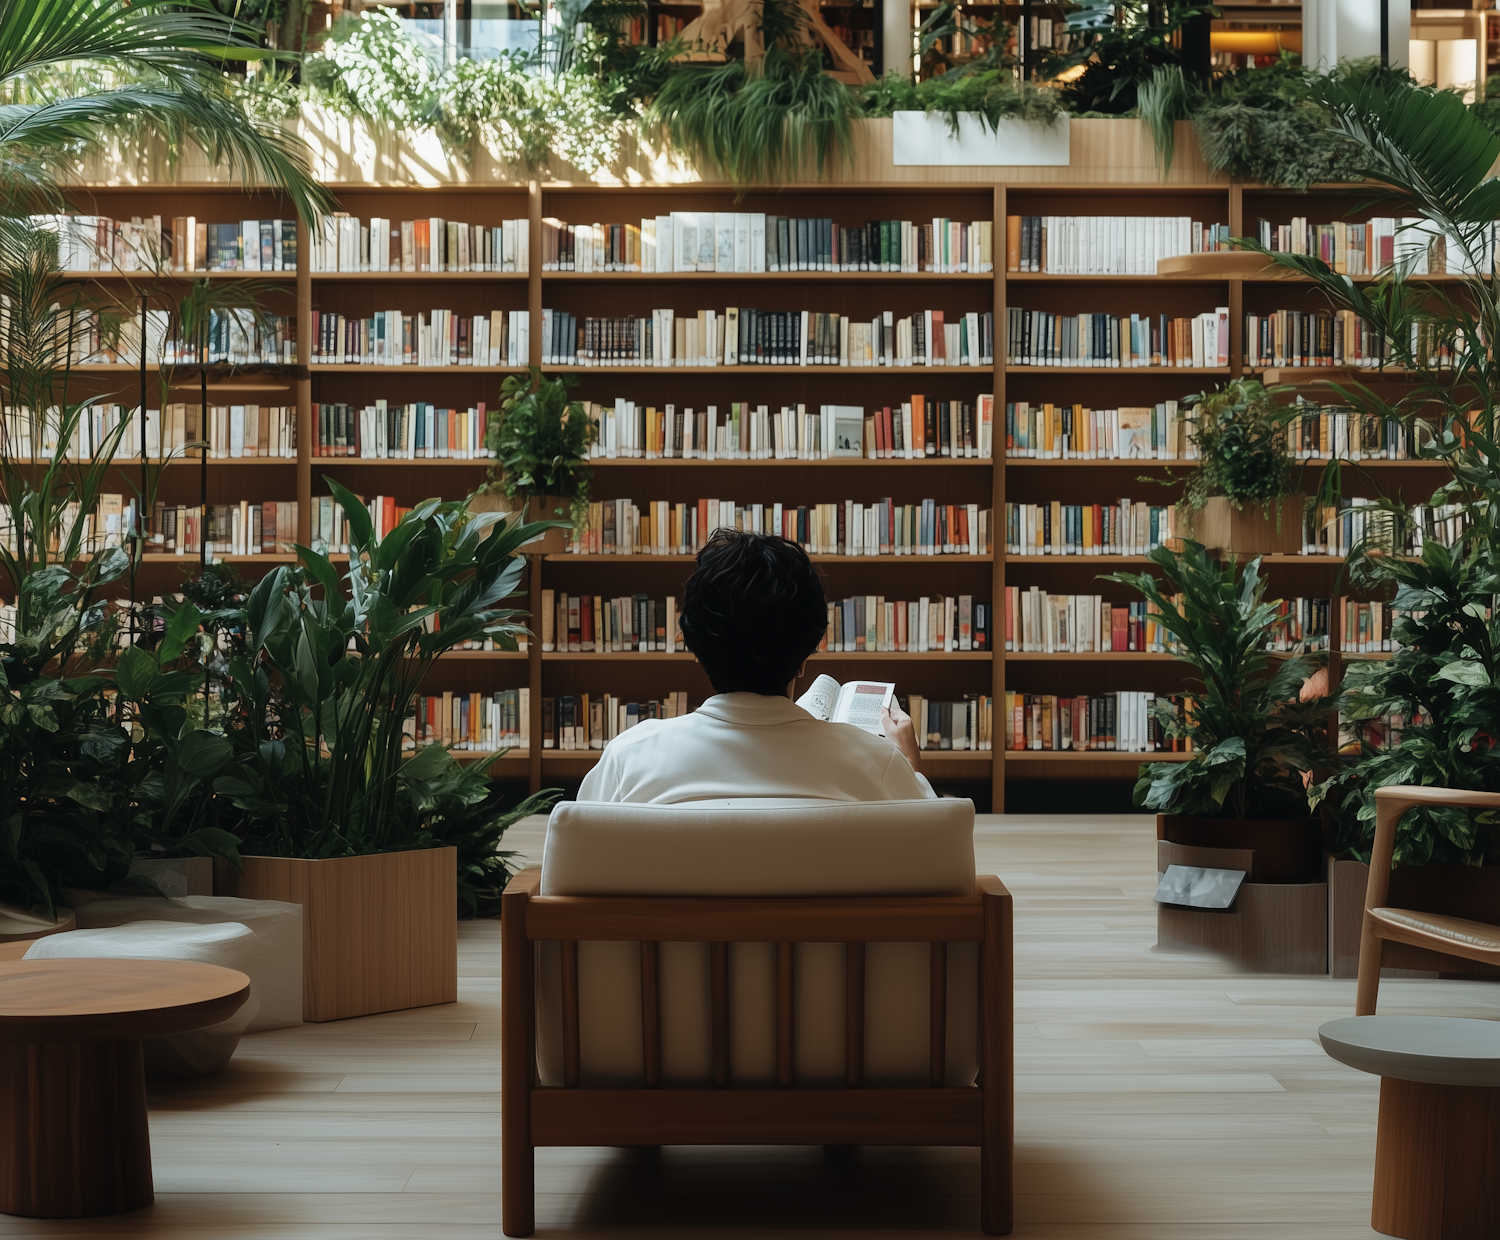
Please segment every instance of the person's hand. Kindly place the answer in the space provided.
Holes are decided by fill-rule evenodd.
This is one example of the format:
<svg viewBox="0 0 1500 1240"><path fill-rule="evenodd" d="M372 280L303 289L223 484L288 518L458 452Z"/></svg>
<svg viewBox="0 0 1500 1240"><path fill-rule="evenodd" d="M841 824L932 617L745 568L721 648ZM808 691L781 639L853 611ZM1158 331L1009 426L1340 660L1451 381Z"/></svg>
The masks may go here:
<svg viewBox="0 0 1500 1240"><path fill-rule="evenodd" d="M891 705L882 709L882 729L885 735L909 761L915 771L921 772L920 751L917 744L913 722L910 717L893 698Z"/></svg>

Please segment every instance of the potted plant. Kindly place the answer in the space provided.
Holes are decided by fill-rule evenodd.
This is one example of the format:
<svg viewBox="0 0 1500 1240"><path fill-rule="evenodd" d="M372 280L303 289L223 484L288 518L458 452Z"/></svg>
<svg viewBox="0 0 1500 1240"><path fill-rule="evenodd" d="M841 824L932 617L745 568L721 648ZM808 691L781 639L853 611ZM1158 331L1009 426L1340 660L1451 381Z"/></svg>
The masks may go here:
<svg viewBox="0 0 1500 1240"><path fill-rule="evenodd" d="M1200 464L1188 477L1176 512L1185 535L1217 551L1239 555L1292 554L1302 551L1306 497L1293 493L1286 430L1297 409L1292 405L1279 405L1273 400L1279 389L1267 389L1254 380L1239 378L1214 391L1189 398L1193 408L1187 419L1189 436Z"/></svg>
<svg viewBox="0 0 1500 1240"><path fill-rule="evenodd" d="M415 695L437 657L465 641L491 637L501 649L515 650L523 613L496 606L516 594L525 566L515 553L540 530L497 513L471 514L462 502L424 501L379 540L364 505L334 479L325 479L350 521L351 561L346 579L320 550L299 547L300 565L279 567L254 586L242 612L246 648L229 660L221 690L228 698L226 734L236 749L237 770L214 785L239 811L236 831L244 841L241 868L226 872L226 894L299 902L304 908L304 1019L319 1021L456 1000L456 925L460 840L467 851L464 874L471 888L494 884L494 864L470 864L487 848L491 858L506 816L491 797L487 762L462 767L441 743L403 753Z"/></svg>
<svg viewBox="0 0 1500 1240"><path fill-rule="evenodd" d="M579 382L575 375L544 378L538 367L531 367L528 373L509 376L503 381L501 404L488 429L487 444L498 465L484 491L469 502L472 510L514 511L533 522L551 522L526 544L527 554L556 554L565 551L574 531L586 528L589 513L588 502L592 470L586 463L597 429L580 402L568 400L568 390ZM510 502L501 507L499 496Z"/></svg>
<svg viewBox="0 0 1500 1240"><path fill-rule="evenodd" d="M1240 566L1218 562L1199 544L1188 540L1181 552L1159 547L1147 557L1164 575L1117 573L1105 578L1132 587L1159 613L1155 619L1171 636L1177 657L1196 671L1190 706L1179 719L1170 705L1157 698L1156 717L1168 738L1191 741L1191 759L1144 765L1135 792L1136 803L1156 812L1160 856L1165 862L1247 870L1237 922L1215 914L1159 909L1159 938L1221 946L1249 967L1322 972L1326 967L1326 888L1321 880L1322 835L1318 822L1308 815L1304 775L1329 765L1324 698L1299 693L1311 669L1305 657L1275 658L1266 650L1281 620L1276 604L1267 601L1258 557ZM1204 917L1221 919L1220 926L1205 930ZM1228 865L1227 850L1241 863Z"/></svg>
<svg viewBox="0 0 1500 1240"><path fill-rule="evenodd" d="M1391 342L1389 363L1409 376L1393 399L1368 384L1334 385L1341 398L1362 415L1404 423L1424 457L1446 463L1450 476L1427 503L1454 506L1463 529L1451 541L1419 526L1410 507L1391 497L1373 501L1385 518L1382 538L1350 550L1349 571L1356 586L1387 597L1397 612L1389 660L1351 660L1338 705L1353 732L1345 767L1313 787L1312 795L1332 820L1331 933L1334 972L1352 976L1356 967L1376 789L1396 783L1500 791L1500 693L1494 596L1500 589L1500 448L1495 435L1500 373L1491 343L1500 331L1500 307L1484 218L1496 190L1489 173L1500 150L1500 139L1457 97L1397 80L1334 80L1319 83L1315 93L1330 124L1347 144L1354 168L1394 216L1421 220L1422 231L1400 237L1406 256L1369 284L1354 283L1313 255L1271 253L1248 241L1271 261L1314 283L1334 307L1364 317L1372 333ZM1422 809L1408 811L1399 823L1390 893L1392 905L1487 922L1500 922L1500 840L1488 814ZM1446 247L1447 269L1458 276L1438 299L1413 272L1421 245ZM1397 967L1480 972L1484 967L1402 946ZM1420 544L1419 558L1390 554Z"/></svg>

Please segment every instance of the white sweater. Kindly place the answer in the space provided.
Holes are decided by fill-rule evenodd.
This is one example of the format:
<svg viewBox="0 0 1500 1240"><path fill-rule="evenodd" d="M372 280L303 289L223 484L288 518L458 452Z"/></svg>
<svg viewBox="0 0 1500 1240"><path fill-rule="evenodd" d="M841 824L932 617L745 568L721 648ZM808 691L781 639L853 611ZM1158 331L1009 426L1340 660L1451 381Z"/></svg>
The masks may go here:
<svg viewBox="0 0 1500 1240"><path fill-rule="evenodd" d="M601 758L583 779L577 800L668 804L722 798L805 798L838 801L910 800L936 797L930 785L887 738L874 736L853 725L820 721L787 698L735 693L714 696L692 713L671 720L650 720L637 725L608 743Z"/></svg>

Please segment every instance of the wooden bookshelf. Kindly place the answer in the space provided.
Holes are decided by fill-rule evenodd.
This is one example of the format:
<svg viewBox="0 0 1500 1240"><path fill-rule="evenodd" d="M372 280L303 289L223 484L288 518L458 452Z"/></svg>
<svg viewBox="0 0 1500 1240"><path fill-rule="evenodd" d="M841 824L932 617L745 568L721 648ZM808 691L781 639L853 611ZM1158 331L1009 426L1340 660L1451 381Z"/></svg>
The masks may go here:
<svg viewBox="0 0 1500 1240"><path fill-rule="evenodd" d="M1209 274L1097 276L1005 272L1006 215L1099 214L1187 216L1243 233L1259 216L1281 224L1298 214L1318 223L1380 212L1338 186L1302 194L1227 183L995 183L934 178L934 183L800 185L746 192L708 184L619 186L500 183L420 187L370 183L337 185L339 208L361 219L439 217L480 224L527 218L532 246L526 273L310 272L304 233L296 273L207 273L212 280L262 279L269 310L298 317L298 365L290 368L210 368L209 401L296 404L299 430L297 459L183 460L163 472L160 491L167 502L194 503L205 484L209 503L249 498L299 501L299 540L308 541L311 502L328 474L362 494L393 494L402 505L434 495L461 497L486 478L488 462L313 457L310 408L314 402L497 405L505 366L310 365L315 312L526 311L531 325L531 362L540 365L542 308L593 316L647 313L652 306L831 310L855 315L875 309L994 313L997 358L989 367L708 366L560 368L578 376L577 399L663 405L844 403L878 407L922 394L963 401L994 391L995 459L776 461L595 460L595 497L696 501L702 492L799 503L883 497L973 502L996 513L998 552L973 556L815 556L831 594L968 594L997 606L994 652L831 654L816 657L810 670L869 667L930 699L989 693L1002 743L1004 690L1062 694L1184 689L1190 669L1164 654L1008 654L1002 649L1006 584L1127 601L1125 588L1095 581L1100 574L1147 563L1141 556L1008 556L1003 552L1006 501L1175 500L1190 464L1128 460L1058 461L1005 458L1004 413L1007 401L1062 401L1103 408L1176 399L1246 371L1242 315L1317 304L1318 292L1304 281ZM847 226L878 218L988 220L995 223L994 273L588 273L542 271L542 220L622 222L674 210L726 210L831 217ZM497 762L495 776L539 787L582 776L598 755L542 750L541 698L583 692L641 700L684 688L695 705L713 691L695 661L683 654L541 652L539 639L523 654L458 650L438 662L431 690L530 688L532 748ZM1010 303L1030 309L1180 315L1228 306L1231 342L1227 367L1006 366L1004 313ZM987 792L993 809L1003 810L1006 779L1129 779L1142 761L1184 759L1187 755L996 750L926 754L924 761L942 786ZM574 593L678 592L693 563L684 555L565 555L531 559L525 590L539 604L542 587ZM230 187L112 186L91 187L74 198L78 209L115 217L194 214L207 221L292 215L280 198ZM1342 560L1325 556L1269 556L1275 594L1337 598ZM1361 471L1379 469L1385 493L1419 500L1432 492L1434 463L1374 460L1346 472L1347 487L1359 494ZM1332 381L1403 384L1400 373L1344 368L1263 369L1264 380L1315 391ZM138 366L79 367L79 389L135 403ZM140 568L139 595L174 589L197 557L153 553ZM174 399L196 403L203 378L193 367L147 372L148 405L170 384ZM167 297L190 276L79 272L79 276ZM251 579L292 556L224 557ZM1137 480L1170 468L1179 481L1167 486Z"/></svg>

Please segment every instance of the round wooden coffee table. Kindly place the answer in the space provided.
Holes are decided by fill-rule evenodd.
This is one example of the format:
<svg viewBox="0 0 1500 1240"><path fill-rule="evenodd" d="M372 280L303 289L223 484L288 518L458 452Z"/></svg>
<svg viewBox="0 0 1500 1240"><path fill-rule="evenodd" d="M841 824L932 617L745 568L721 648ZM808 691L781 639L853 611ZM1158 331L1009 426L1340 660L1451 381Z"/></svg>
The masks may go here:
<svg viewBox="0 0 1500 1240"><path fill-rule="evenodd" d="M141 1040L210 1026L230 1017L247 999L250 981L242 972L196 962L116 959L57 959L0 962L0 1212L30 1217L71 1218L125 1212L151 1204L153 1192Z"/></svg>
<svg viewBox="0 0 1500 1240"><path fill-rule="evenodd" d="M1336 1060L1381 1077L1381 1084L1371 1225L1378 1232L1411 1240L1491 1240L1500 1234L1500 1021L1424 1016L1374 1015L1330 1021L1318 1030L1323 1047Z"/></svg>

